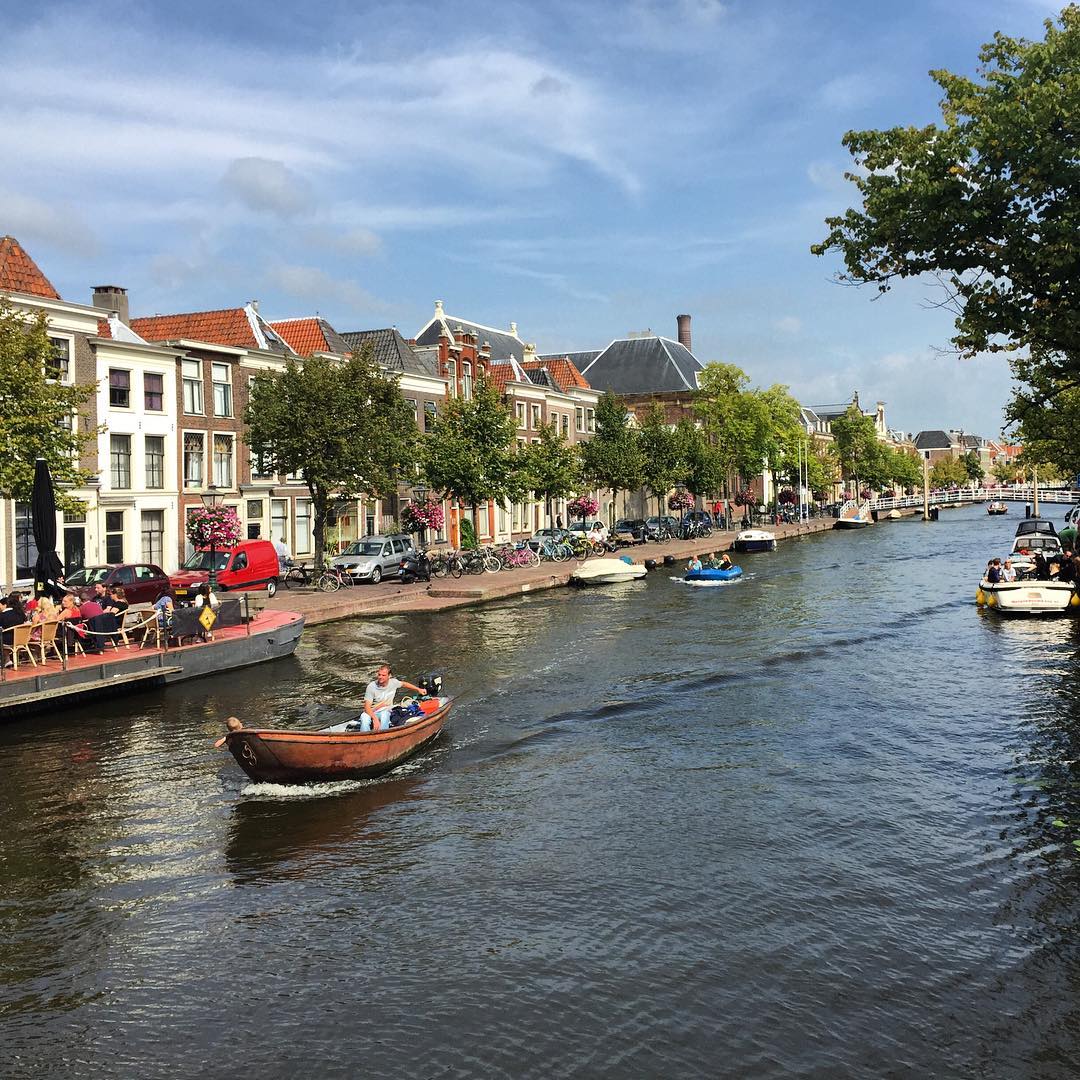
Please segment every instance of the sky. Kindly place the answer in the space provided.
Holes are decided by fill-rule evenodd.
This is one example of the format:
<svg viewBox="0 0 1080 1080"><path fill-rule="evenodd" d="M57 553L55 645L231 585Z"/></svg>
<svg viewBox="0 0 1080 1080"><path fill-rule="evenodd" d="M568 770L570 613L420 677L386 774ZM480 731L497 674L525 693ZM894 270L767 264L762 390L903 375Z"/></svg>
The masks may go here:
<svg viewBox="0 0 1080 1080"><path fill-rule="evenodd" d="M979 47L997 31L1035 38L1061 5L1035 0L909 0L901 5L848 0L626 0L622 2L376 3L323 0L277 7L253 0L28 4L0 0L5 61L0 67L0 232L16 236L66 299L87 304L96 283L127 286L133 315L235 307L255 298L271 320L320 313L340 331L397 326L407 338L419 332L441 298L449 315L504 329L516 321L520 336L543 352L595 349L636 330L676 337L676 314L691 313L697 359L737 363L758 386L784 382L804 404L884 400L890 426L908 431L954 427L996 437L1010 389L1007 364L996 356L963 361L947 351L952 322L925 285L906 282L885 296L835 283L840 261L808 251L825 233L824 219L852 204L841 139L846 130L935 122L940 96L929 69L973 73Z"/></svg>

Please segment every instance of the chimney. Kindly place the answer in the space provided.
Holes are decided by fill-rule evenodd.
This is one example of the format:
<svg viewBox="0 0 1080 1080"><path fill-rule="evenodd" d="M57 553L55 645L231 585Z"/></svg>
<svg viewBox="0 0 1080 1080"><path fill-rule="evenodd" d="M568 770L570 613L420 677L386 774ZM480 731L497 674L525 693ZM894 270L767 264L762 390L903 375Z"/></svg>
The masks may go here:
<svg viewBox="0 0 1080 1080"><path fill-rule="evenodd" d="M440 298L435 301L435 318L442 320L444 317L444 307L443 302Z"/></svg>
<svg viewBox="0 0 1080 1080"><path fill-rule="evenodd" d="M129 302L126 288L112 285L93 286L92 305L108 313L115 312L124 324L129 324Z"/></svg>
<svg viewBox="0 0 1080 1080"><path fill-rule="evenodd" d="M677 318L678 333L677 335L679 343L683 345L688 351L692 351L691 338L691 316L688 314L679 314Z"/></svg>

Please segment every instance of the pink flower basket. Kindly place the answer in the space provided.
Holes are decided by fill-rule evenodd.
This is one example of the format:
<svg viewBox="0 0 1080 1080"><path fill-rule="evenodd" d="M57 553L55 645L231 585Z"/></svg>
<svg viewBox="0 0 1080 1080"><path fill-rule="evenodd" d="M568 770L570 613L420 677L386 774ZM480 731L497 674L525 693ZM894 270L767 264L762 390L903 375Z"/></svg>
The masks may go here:
<svg viewBox="0 0 1080 1080"><path fill-rule="evenodd" d="M190 543L197 549L203 550L211 548L227 549L235 546L242 539L242 525L234 507L227 506L196 507L190 511L187 517L186 535Z"/></svg>
<svg viewBox="0 0 1080 1080"><path fill-rule="evenodd" d="M599 501L592 497L585 494L567 502L567 508L568 514L583 519L594 516L599 512Z"/></svg>
<svg viewBox="0 0 1080 1080"><path fill-rule="evenodd" d="M445 519L444 511L440 502L433 499L426 499L407 504L403 507L401 513L402 524L411 534L426 529L440 530L443 526Z"/></svg>

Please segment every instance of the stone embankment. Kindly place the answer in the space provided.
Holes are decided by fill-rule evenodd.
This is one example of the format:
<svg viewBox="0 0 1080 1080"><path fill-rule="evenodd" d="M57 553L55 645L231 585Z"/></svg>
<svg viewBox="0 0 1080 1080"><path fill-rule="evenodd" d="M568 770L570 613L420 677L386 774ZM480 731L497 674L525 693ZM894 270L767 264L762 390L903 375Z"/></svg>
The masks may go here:
<svg viewBox="0 0 1080 1080"><path fill-rule="evenodd" d="M506 570L496 574L470 575L458 579L448 578L406 585L386 581L377 586L361 584L332 593L324 593L309 589L280 590L275 598L265 605L270 608L304 613L307 626L353 617L371 617L419 612L434 612L566 585L578 563L571 561L564 563L546 562L535 568ZM639 564L650 558L662 562L665 555L671 555L679 562L692 556L728 550L736 535L736 531L723 531L705 539L679 540L641 545L620 550ZM797 536L831 530L835 523L833 518L821 518L802 523L766 527L781 541Z"/></svg>

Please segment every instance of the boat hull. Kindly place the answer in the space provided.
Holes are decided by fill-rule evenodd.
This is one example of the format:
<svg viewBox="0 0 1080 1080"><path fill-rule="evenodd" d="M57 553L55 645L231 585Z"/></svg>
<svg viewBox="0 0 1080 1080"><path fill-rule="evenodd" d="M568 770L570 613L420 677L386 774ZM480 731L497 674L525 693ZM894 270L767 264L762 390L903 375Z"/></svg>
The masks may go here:
<svg viewBox="0 0 1080 1080"><path fill-rule="evenodd" d="M730 569L702 568L701 570L689 571L685 576L684 581L729 581L736 580L742 576L742 569L737 566Z"/></svg>
<svg viewBox="0 0 1080 1080"><path fill-rule="evenodd" d="M980 586L989 607L1003 614L1065 614L1070 611L1072 599L1076 595L1072 584L1066 582L1026 581L993 584L983 581Z"/></svg>
<svg viewBox="0 0 1080 1080"><path fill-rule="evenodd" d="M748 530L737 535L732 546L735 551L747 553L758 553L776 550L777 542L773 534L766 532L754 530Z"/></svg>
<svg viewBox="0 0 1080 1080"><path fill-rule="evenodd" d="M226 744L243 771L255 782L287 784L363 779L383 775L413 756L439 736L453 703L448 699L439 710L405 725L385 731L363 733L338 730L311 732L264 729L242 729L228 734Z"/></svg>
<svg viewBox="0 0 1080 1080"><path fill-rule="evenodd" d="M642 565L624 562L620 559L596 559L582 564L571 576L571 581L577 585L609 584L635 580L646 576L647 568Z"/></svg>

